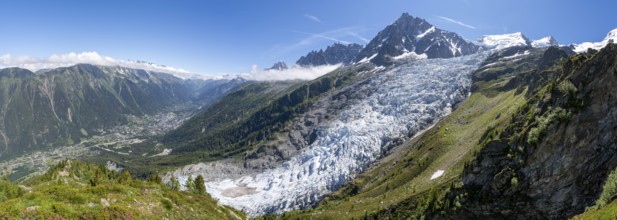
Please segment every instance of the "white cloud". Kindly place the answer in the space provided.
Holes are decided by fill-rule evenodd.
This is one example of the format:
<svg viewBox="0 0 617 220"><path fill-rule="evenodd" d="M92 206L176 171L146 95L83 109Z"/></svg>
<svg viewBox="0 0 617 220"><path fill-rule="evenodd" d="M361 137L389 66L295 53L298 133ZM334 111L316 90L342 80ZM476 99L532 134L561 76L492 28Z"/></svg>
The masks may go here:
<svg viewBox="0 0 617 220"><path fill-rule="evenodd" d="M366 43L369 43L369 39L366 38L360 35L355 32L351 31L349 31L348 34Z"/></svg>
<svg viewBox="0 0 617 220"><path fill-rule="evenodd" d="M288 53L299 49L303 49L310 45L317 43L324 40L338 42L346 44L351 43L340 38L353 37L358 38L358 36L354 36L353 34L367 30L361 27L345 27L324 32L320 33L311 33L299 31L291 31L293 32L303 34L308 36L293 44L289 45L275 45L270 49L264 52L265 55L272 57L280 57ZM364 40L369 41L365 39Z"/></svg>
<svg viewBox="0 0 617 220"><path fill-rule="evenodd" d="M327 34L317 34L305 32L298 31L294 31L294 32L304 34L312 36L304 39L298 43L302 45L310 44L313 39L314 41L314 38L318 38L328 40L335 42L341 42L339 43L349 44L350 42L339 39L338 39L334 37L327 36Z"/></svg>
<svg viewBox="0 0 617 220"><path fill-rule="evenodd" d="M320 23L324 23L317 17L309 14L305 14L304 17L306 17L307 19Z"/></svg>
<svg viewBox="0 0 617 220"><path fill-rule="evenodd" d="M471 25L466 24L460 21L455 20L447 17L439 16L435 16L441 19L458 25L468 28L472 29L476 29L477 28Z"/></svg>
<svg viewBox="0 0 617 220"><path fill-rule="evenodd" d="M186 70L142 61L122 60L100 55L96 52L84 52L78 53L72 52L70 53L57 55L55 54L45 59L35 58L27 56L13 57L12 55L8 54L0 56L0 68L13 67L18 67L35 71L43 69L49 69L72 66L78 64L83 63L106 66L120 66L129 68L140 69L151 71L170 73L182 78L196 77Z"/></svg>
<svg viewBox="0 0 617 220"><path fill-rule="evenodd" d="M315 79L336 69L340 67L340 65L327 65L311 67L302 67L295 65L285 70L265 70L259 69L257 65L253 65L249 73L245 73L238 75L248 80L265 81L288 80L300 79L301 80L310 80Z"/></svg>

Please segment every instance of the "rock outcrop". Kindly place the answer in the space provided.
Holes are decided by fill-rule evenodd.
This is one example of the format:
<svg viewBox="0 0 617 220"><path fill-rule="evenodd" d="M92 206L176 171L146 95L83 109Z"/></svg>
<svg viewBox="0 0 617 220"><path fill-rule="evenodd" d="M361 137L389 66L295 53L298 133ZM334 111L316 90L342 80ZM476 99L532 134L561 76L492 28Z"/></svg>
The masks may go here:
<svg viewBox="0 0 617 220"><path fill-rule="evenodd" d="M477 154L476 159L467 167L463 177L463 191L456 191L450 196L467 194L462 200L463 208L455 216L461 218L501 218L534 219L539 218L560 219L567 218L584 211L586 207L592 206L599 196L608 173L617 166L617 87L617 45L610 44L595 55L587 54L572 56L561 68L561 76L543 89L537 90L538 94L513 118L511 124L496 137L487 135L485 147Z"/></svg>

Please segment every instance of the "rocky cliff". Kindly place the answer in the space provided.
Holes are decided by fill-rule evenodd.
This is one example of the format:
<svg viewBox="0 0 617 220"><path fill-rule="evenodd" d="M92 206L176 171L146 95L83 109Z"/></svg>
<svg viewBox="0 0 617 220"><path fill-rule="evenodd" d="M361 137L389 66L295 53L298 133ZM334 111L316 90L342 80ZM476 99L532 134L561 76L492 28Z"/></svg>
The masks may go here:
<svg viewBox="0 0 617 220"><path fill-rule="evenodd" d="M556 70L556 78L550 80L546 86L538 89L534 97L514 115L509 126L504 129L494 129L486 134L484 148L476 155L476 159L466 168L462 179L464 185L462 190L451 193L450 197L458 195L463 206L454 216L458 218L502 218L521 219L539 218L560 219L567 218L584 211L586 207L592 206L601 192L603 184L609 172L617 167L617 90L614 86L617 82L617 45L611 44L596 54L580 54L572 57Z"/></svg>

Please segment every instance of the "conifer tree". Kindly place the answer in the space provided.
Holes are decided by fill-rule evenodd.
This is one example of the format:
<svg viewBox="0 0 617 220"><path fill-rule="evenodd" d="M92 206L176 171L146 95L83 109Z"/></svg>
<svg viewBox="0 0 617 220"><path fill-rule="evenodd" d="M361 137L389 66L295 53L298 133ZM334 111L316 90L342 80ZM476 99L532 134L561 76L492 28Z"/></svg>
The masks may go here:
<svg viewBox="0 0 617 220"><path fill-rule="evenodd" d="M186 181L184 187L185 185L186 190L190 192L194 192L195 190L195 183L193 179L192 175L189 175L188 179Z"/></svg>
<svg viewBox="0 0 617 220"><path fill-rule="evenodd" d="M180 189L180 185L178 181L175 176L172 176L170 180L169 186L171 190L178 191Z"/></svg>
<svg viewBox="0 0 617 220"><path fill-rule="evenodd" d="M195 188L198 194L204 194L205 192L205 183L204 179L202 175L198 175L194 182Z"/></svg>

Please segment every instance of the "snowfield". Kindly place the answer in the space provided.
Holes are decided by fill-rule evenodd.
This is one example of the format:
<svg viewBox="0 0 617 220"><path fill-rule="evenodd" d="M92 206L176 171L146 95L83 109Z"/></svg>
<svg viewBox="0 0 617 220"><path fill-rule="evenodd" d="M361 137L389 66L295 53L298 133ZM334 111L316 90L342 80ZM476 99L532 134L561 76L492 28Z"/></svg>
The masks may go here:
<svg viewBox="0 0 617 220"><path fill-rule="evenodd" d="M356 99L330 122L321 126L317 139L297 156L284 163L279 167L254 175L248 175L237 178L206 182L206 190L221 203L243 211L252 217L268 213L279 213L290 210L307 208L316 204L326 195L334 191L366 169L375 161L383 156L394 144L408 139L418 132L434 123L451 112L452 106L467 97L471 83L470 74L487 55L483 53L458 58L418 60L383 72L371 77L364 83L354 84L348 99ZM178 179L183 182L187 177L182 176Z"/></svg>
<svg viewBox="0 0 617 220"><path fill-rule="evenodd" d="M480 44L491 48L494 50L500 50L506 48L517 46L528 46L529 44L528 40L522 33L518 32L517 33L497 35L485 35L481 37L478 41Z"/></svg>
<svg viewBox="0 0 617 220"><path fill-rule="evenodd" d="M617 44L617 29L612 29L607 35L601 42L586 42L576 45L574 45L574 49L573 50L578 53L582 53L587 51L589 48L597 50L599 50L603 48L611 41L612 41Z"/></svg>

